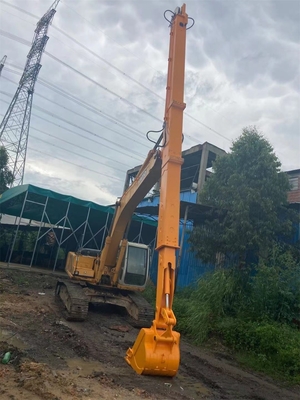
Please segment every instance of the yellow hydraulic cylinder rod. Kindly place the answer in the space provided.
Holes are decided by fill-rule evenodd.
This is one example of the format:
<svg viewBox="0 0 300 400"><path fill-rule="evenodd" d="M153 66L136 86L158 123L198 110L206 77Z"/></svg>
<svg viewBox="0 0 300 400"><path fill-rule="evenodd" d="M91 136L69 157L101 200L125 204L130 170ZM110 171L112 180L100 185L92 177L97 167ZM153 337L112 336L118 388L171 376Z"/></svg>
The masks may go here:
<svg viewBox="0 0 300 400"><path fill-rule="evenodd" d="M139 374L150 375L175 376L178 370L180 361L180 352L179 348L180 334L172 330L176 323L176 319L172 309L175 281L176 251L179 247L178 244L180 208L180 189L181 167L183 160L181 155L182 151L183 112L185 108L184 97L186 34L188 19L186 12L186 7L184 3L181 8L177 7L170 21L170 38L165 110L165 127L161 154L162 160L157 246L158 254L158 269L155 318L151 327L141 329L133 347L128 350L125 358L129 365Z"/></svg>

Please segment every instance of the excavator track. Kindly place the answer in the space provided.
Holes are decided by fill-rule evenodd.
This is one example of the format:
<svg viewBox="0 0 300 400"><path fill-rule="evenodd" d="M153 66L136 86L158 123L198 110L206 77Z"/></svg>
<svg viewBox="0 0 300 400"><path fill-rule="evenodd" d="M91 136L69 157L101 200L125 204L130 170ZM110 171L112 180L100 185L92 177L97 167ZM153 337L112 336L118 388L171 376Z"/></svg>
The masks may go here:
<svg viewBox="0 0 300 400"><path fill-rule="evenodd" d="M114 302L109 300L112 295L106 297L104 292L98 292L98 295L92 296L85 292L80 284L59 279L57 282L55 292L56 296L61 300L64 306L63 314L66 319L70 321L84 321L87 317L89 305L89 302L94 303L110 303L122 306L122 299L127 298L131 300L126 302L127 314L126 318L133 327L141 328L143 327L147 328L151 326L154 318L154 309L143 297L140 293L134 292L126 293L125 297L122 295L113 296ZM119 298L119 300L114 300Z"/></svg>
<svg viewBox="0 0 300 400"><path fill-rule="evenodd" d="M85 294L80 284L73 283L61 280L58 280L56 286L55 293L62 301L65 307L65 318L70 321L84 321L86 318L88 313L89 301L88 297Z"/></svg>
<svg viewBox="0 0 300 400"><path fill-rule="evenodd" d="M152 322L155 316L154 308L147 301L140 293L135 292L131 292L128 296L137 308L138 310L138 318L137 320L131 316L128 316L129 321L132 326L139 328L149 328L152 324Z"/></svg>

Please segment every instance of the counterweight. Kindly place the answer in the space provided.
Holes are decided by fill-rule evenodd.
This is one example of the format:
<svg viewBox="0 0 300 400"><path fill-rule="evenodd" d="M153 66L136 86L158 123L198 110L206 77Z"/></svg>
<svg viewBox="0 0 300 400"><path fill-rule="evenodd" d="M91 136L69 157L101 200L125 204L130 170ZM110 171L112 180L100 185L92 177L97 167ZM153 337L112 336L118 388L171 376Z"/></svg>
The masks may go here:
<svg viewBox="0 0 300 400"><path fill-rule="evenodd" d="M28 138L34 89L35 85L41 66L41 61L42 55L48 40L47 32L56 11L56 8L60 0L55 0L50 8L38 22L35 30L31 48L27 56L27 61L16 92L5 114L0 126L0 145L5 147L8 153L9 160L8 165L9 169L13 172L14 179L11 187L23 184Z"/></svg>

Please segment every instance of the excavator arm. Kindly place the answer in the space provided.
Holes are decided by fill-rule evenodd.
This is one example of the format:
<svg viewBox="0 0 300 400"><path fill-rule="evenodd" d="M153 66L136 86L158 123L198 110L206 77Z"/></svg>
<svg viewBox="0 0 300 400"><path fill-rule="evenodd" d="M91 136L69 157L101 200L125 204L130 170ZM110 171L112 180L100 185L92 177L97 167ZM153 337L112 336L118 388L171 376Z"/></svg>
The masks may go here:
<svg viewBox="0 0 300 400"><path fill-rule="evenodd" d="M179 347L180 334L172 329L176 324L176 318L172 309L175 281L176 251L178 247L180 200L180 183L182 159L182 142L183 112L186 105L183 101L184 91L185 55L187 26L189 17L186 13L186 7L184 3L181 8L177 7L170 22L170 38L166 94L163 143L161 154L162 162L160 196L157 243L158 259L158 267L156 297L156 307L155 318L150 328L142 328L132 348L128 349L125 358L128 364L139 374L154 375L175 376L179 367L180 357Z"/></svg>
<svg viewBox="0 0 300 400"><path fill-rule="evenodd" d="M162 161L160 151L155 148L149 151L148 155L131 186L126 190L120 199L116 204L116 208L113 221L110 230L109 234L106 238L105 244L101 254L99 265L95 269L95 282L98 283L103 275L111 276L111 285L116 286L125 253L127 241L124 237L126 229L138 204L142 201L151 189L160 178Z"/></svg>

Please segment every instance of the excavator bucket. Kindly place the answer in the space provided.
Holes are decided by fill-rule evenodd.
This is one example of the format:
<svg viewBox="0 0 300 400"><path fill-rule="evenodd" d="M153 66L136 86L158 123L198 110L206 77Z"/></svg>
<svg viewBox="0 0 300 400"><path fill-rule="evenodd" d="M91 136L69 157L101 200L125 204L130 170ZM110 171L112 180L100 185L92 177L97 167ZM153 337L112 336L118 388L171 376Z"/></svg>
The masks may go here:
<svg viewBox="0 0 300 400"><path fill-rule="evenodd" d="M179 346L180 338L180 333L172 331L172 337L165 337L165 331L154 330L153 326L150 328L143 328L141 329L133 347L128 349L125 358L127 362L138 374L149 375L169 376L171 377L175 376L178 370L180 361L180 350Z"/></svg>

